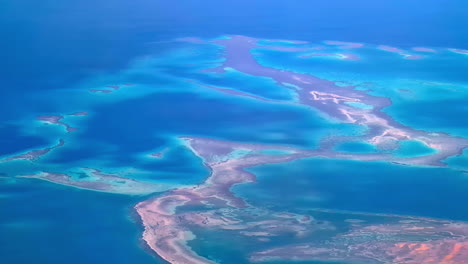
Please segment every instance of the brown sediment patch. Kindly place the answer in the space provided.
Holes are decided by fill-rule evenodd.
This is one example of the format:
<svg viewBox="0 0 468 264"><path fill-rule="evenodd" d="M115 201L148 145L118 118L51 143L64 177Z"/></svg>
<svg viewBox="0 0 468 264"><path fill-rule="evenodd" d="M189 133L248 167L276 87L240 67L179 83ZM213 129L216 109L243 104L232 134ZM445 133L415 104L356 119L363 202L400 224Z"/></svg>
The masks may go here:
<svg viewBox="0 0 468 264"><path fill-rule="evenodd" d="M468 55L466 54L468 54L468 50L460 49L449 49L447 50L451 51L455 53Z"/></svg>
<svg viewBox="0 0 468 264"><path fill-rule="evenodd" d="M408 243L405 242L396 244L394 248L389 248L387 252L393 259L393 263L404 264L456 264L467 263L468 259L468 241L460 242L456 240L436 240L422 243L418 242Z"/></svg>
<svg viewBox="0 0 468 264"><path fill-rule="evenodd" d="M88 91L92 92L93 93L110 93L114 92L112 90L98 89L89 89Z"/></svg>
<svg viewBox="0 0 468 264"><path fill-rule="evenodd" d="M355 98L347 97L335 94L329 93L320 92L316 91L311 91L310 93L312 96L313 100L323 101L327 101L329 100L336 104L338 104L341 102L359 102L360 100Z"/></svg>
<svg viewBox="0 0 468 264"><path fill-rule="evenodd" d="M150 153L149 156L155 158L162 158L163 156L163 152L156 152L154 153Z"/></svg>
<svg viewBox="0 0 468 264"><path fill-rule="evenodd" d="M21 175L17 177L26 178L34 178L72 187L89 190L103 192L134 195L140 195L149 194L163 190L168 189L159 184L155 184L122 177L112 174L104 173L96 169L82 169L79 173L84 176L79 179L77 179L70 174L63 173L45 172L29 175Z"/></svg>
<svg viewBox="0 0 468 264"><path fill-rule="evenodd" d="M247 236L257 236L264 237L275 236L275 234L272 234L268 232L263 231L251 232L245 231L241 231L240 234Z"/></svg>
<svg viewBox="0 0 468 264"><path fill-rule="evenodd" d="M136 210L139 214L145 228L143 235L143 240L146 241L147 245L162 258L172 264L198 264L215 263L194 253L187 245L187 241L193 239L193 235L185 228L177 224L177 220L170 216L171 211L163 208L158 208L162 201L173 198L167 196L163 198L157 198L142 202L135 206ZM184 204L188 200L179 199L179 205Z"/></svg>
<svg viewBox="0 0 468 264"><path fill-rule="evenodd" d="M159 150L148 154L146 156L150 158L160 159L163 158L166 152L169 151L169 147L165 147L165 148Z"/></svg>
<svg viewBox="0 0 468 264"><path fill-rule="evenodd" d="M60 147L64 145L64 142L61 138L58 143L54 146L42 149L34 150L27 152L23 154L16 155L0 159L0 162L7 162L17 160L27 160L32 161L38 159L47 154L54 149Z"/></svg>
<svg viewBox="0 0 468 264"><path fill-rule="evenodd" d="M425 251L430 249L430 247L426 244L423 243L419 245L420 246L415 249L417 251Z"/></svg>
<svg viewBox="0 0 468 264"><path fill-rule="evenodd" d="M260 262L273 259L286 261L293 260L312 261L356 261L360 263L383 263L406 264L455 264L468 263L468 242L465 237L468 233L468 226L462 222L455 225L449 221L421 218L417 223L382 225L370 225L352 228L350 232L338 235L328 240L325 244L314 242L277 247L253 253L250 259L254 262ZM424 231L414 231L413 226L421 227ZM398 216L403 218L406 216Z"/></svg>
<svg viewBox="0 0 468 264"><path fill-rule="evenodd" d="M398 48L393 47L384 45L381 45L376 48L381 50L399 54L403 56L403 59L410 60L419 60L424 58L424 56L417 54L411 54L407 53L403 50ZM431 49L419 48L414 48L412 49L418 51L431 52L435 52L435 50L432 51Z"/></svg>
<svg viewBox="0 0 468 264"><path fill-rule="evenodd" d="M342 60L358 61L362 59L356 54L352 53L339 53L338 55L340 56Z"/></svg>
<svg viewBox="0 0 468 264"><path fill-rule="evenodd" d="M453 246L453 247L452 251L442 259L442 263L445 264L445 263L447 264L458 263L453 260L453 259L459 256L460 253L463 248L466 251L468 251L468 242L465 243L455 243ZM464 260L467 261L468 261L468 254ZM466 255L468 252L465 252Z"/></svg>
<svg viewBox="0 0 468 264"><path fill-rule="evenodd" d="M434 53L437 52L435 49L422 47L415 47L411 49L415 50L413 51L424 52L430 52Z"/></svg>
<svg viewBox="0 0 468 264"><path fill-rule="evenodd" d="M182 38L175 39L177 40L175 41L186 42L197 44L205 44L207 43L203 40L199 38L195 37L184 37Z"/></svg>
<svg viewBox="0 0 468 264"><path fill-rule="evenodd" d="M395 53L399 53L400 54L404 52L403 50L398 48L385 45L381 45L377 47L377 48L381 50Z"/></svg>
<svg viewBox="0 0 468 264"><path fill-rule="evenodd" d="M61 121L64 117L59 115L43 115L37 117L37 120L41 121L45 123L59 125L64 126L67 132L73 132L79 129L77 128L72 127L66 123Z"/></svg>
<svg viewBox="0 0 468 264"><path fill-rule="evenodd" d="M282 101L278 100L274 100L262 97L256 95L243 92L233 89L219 87L203 84L193 80L187 80L187 82L196 84L196 85L214 90L222 93L225 94L245 97L267 102L274 102L279 103Z"/></svg>
<svg viewBox="0 0 468 264"><path fill-rule="evenodd" d="M419 55L404 54L404 59L411 60L418 60L423 58L423 56Z"/></svg>
<svg viewBox="0 0 468 264"><path fill-rule="evenodd" d="M360 48L364 46L364 44L362 43L347 42L337 41L325 41L325 44L330 45L335 45L340 46L337 48L346 49L351 49Z"/></svg>

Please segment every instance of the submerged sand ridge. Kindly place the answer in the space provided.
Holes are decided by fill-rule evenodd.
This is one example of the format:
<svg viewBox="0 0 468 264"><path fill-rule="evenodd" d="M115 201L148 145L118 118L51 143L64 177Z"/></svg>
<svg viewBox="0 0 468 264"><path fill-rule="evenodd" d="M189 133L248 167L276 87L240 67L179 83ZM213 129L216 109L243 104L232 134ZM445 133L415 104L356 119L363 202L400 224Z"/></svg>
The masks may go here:
<svg viewBox="0 0 468 264"><path fill-rule="evenodd" d="M143 238L158 255L171 263L197 263L215 263L198 255L188 246L187 242L196 238L190 228L199 227L222 230L231 230L260 241L266 241L289 233L299 237L309 236L318 230L334 230L334 225L325 221L317 221L309 215L300 215L283 212L267 212L259 213L262 209L254 208L230 191L233 185L255 181L255 175L245 171L245 168L262 164L284 162L310 156L331 157L331 153L303 151L288 148L291 154L279 155L263 155L260 151L268 147L259 145L236 143L200 138L186 138L191 149L203 158L206 164L211 170L211 175L203 184L189 188L181 188L140 203L135 207L145 227ZM403 222L392 225L361 225L351 232L331 239L327 247L317 244L292 245L251 254L251 261L258 262L272 259L293 260L356 260L368 263L418 263L405 256L412 256L423 263L436 263L425 257L417 255L418 251L408 252L407 247L399 246L405 243L410 244L424 238L427 242L428 254L438 261L445 258L467 259L468 255L466 236L468 229L467 224L440 220L412 217L385 215ZM179 213L180 209L189 206L202 206L207 210ZM248 150L245 155L223 159L219 156L229 156L237 149ZM461 248L447 257L446 250L454 242ZM385 243L377 242L376 237L389 237ZM350 237L368 237L354 241ZM378 252L372 249L377 247L383 249ZM405 218L410 223L404 223Z"/></svg>
<svg viewBox="0 0 468 264"><path fill-rule="evenodd" d="M279 155L261 155L259 150L274 147L198 138L186 138L189 147L203 159L205 164L212 171L209 177L202 185L170 191L169 193L141 203L135 207L145 226L144 240L160 256L173 264L186 263L213 263L213 261L198 255L186 243L195 238L189 226L215 227L221 230L235 230L240 234L265 241L289 231L299 236L305 236L317 230L334 229L330 223L319 224L310 216L293 216L288 220L277 217L286 213L269 213L268 219L245 221L249 214L245 210L256 211L241 198L234 195L229 189L234 185L255 181L255 176L243 169L257 165L290 161L307 157L316 157L373 161L386 161L410 165L445 166L443 162L447 157L460 154L468 145L468 140L443 133L432 133L414 129L399 123L381 110L392 104L388 98L371 95L366 91L355 90L353 86L339 87L335 83L309 75L264 66L258 63L252 53L253 49L263 48L294 52L303 51L303 49L285 49L271 46L260 46L257 39L241 36L228 36L211 42L224 48L222 56L224 60L219 67L203 69L203 72L221 75L228 68L253 76L271 78L279 84L290 84L297 95L298 101L291 104L305 105L317 109L337 121L365 126L369 129L364 135L356 136L330 137L323 139L319 148L315 150L288 148L289 154ZM335 246L326 246L315 244L294 245L253 253L249 259L254 262L269 260L332 260L354 260L369 263L458 263L453 261L468 261L467 243L465 239L466 225L436 220L417 219L421 224L397 224L393 226L402 230L388 234L392 228L368 225L332 239L328 243ZM417 157L399 157L387 152L361 154L337 152L333 148L340 143L352 140L359 140L387 150L395 149L400 140L415 140L437 150L434 154ZM270 103L284 103L233 90L206 85L190 80L200 86L234 96L239 96ZM362 229L367 230L369 238L391 236L386 242L377 243L372 239L354 242L348 238L362 234ZM203 212L189 212L179 213L179 208L196 205L210 208ZM330 45L340 45L344 48L360 48L364 45L331 41ZM382 50L403 54L408 59L410 55L405 55L402 50L381 45ZM350 102L368 105L369 108L353 107ZM232 155L237 150L247 152L242 156ZM422 238L430 240L423 244L413 241ZM199 44L211 44L201 40L189 41ZM453 225L459 225L455 230L446 231ZM388 216L404 220L405 216ZM424 256L418 254L424 250L428 253Z"/></svg>

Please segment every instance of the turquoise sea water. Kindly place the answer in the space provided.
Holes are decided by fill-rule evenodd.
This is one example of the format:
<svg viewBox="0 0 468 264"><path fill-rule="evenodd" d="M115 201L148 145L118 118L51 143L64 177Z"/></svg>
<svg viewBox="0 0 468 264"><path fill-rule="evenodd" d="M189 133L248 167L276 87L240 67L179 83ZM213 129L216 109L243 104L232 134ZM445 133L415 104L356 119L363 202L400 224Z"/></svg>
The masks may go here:
<svg viewBox="0 0 468 264"><path fill-rule="evenodd" d="M468 67L468 60L461 55L453 53L447 50L442 50L437 53L431 54L419 60L411 60L403 59L402 55L376 49L374 43L364 43L370 46L354 50L340 50L336 49L334 52L348 52L357 54L361 57L361 61L348 61L329 56L321 57L302 58L298 55L306 55L311 52L298 53L286 52L262 49L256 49L255 52L263 55L256 58L262 65L302 72L318 74L323 73L329 74L338 73L352 73L359 76L378 76L380 79L393 78L403 79L408 78L412 79L435 80L450 82L464 82L468 81L467 76L461 73ZM320 49L311 53L321 53Z"/></svg>
<svg viewBox="0 0 468 264"><path fill-rule="evenodd" d="M335 150L340 152L359 153L372 153L377 151L375 147L375 146L372 145L367 143L359 142L344 142L346 143L339 144L335 149Z"/></svg>
<svg viewBox="0 0 468 264"><path fill-rule="evenodd" d="M468 56L450 52L446 48L467 48L465 2L456 0L449 3L431 0L421 3L398 0L389 2L336 0L319 3L302 0L284 6L282 1L161 1L85 0L77 2L47 0L41 1L5 1L0 9L0 33L6 37L0 50L2 76L0 102L0 157L49 147L64 139L66 144L38 160L0 163L0 263L12 264L35 263L123 263L167 263L152 254L140 239L143 229L133 209L134 204L153 196L128 196L87 191L33 179L11 178L17 175L41 171L66 172L92 167L121 176L157 183L196 185L204 181L210 172L195 155L175 138L179 136L200 136L238 142L269 144L315 149L321 137L357 134L364 132L363 126L334 123L313 109L292 104L298 101L290 91L267 78L257 78L227 68L224 74L210 74L199 70L220 65L223 52L220 46L177 42L176 37L200 36L207 39L228 34L237 34L255 37L305 40L321 46L324 40L360 41L368 46L362 49L344 51L358 54L362 61L346 61L331 57L299 58L311 52L295 53L258 49L252 51L262 65L308 73L329 80L353 83L372 94L391 98L393 105L383 110L398 122L416 129L445 132L460 137L468 136L468 91ZM234 192L254 206L271 210L311 214L318 219L331 221L340 232L348 229L342 220L357 216L315 212L315 208L373 213L412 215L468 221L468 212L463 206L468 188L468 150L462 156L447 158L448 168L413 167L381 162L364 162L311 158L280 164L258 166L248 170L259 176L257 182L234 186ZM234 233L200 229L194 231L198 238L188 243L200 255L228 264L247 264L247 252L282 245L274 241L263 245ZM438 53L426 55L420 60L405 60L401 55L374 49L380 43L408 50L415 46L433 47ZM39 115L57 114L63 115L80 111L90 112L87 117L67 117L63 120L80 130L69 134L60 126L42 124L34 119ZM397 155L411 157L432 154L432 150L417 142L403 141ZM370 144L354 141L336 146L335 151L349 153L372 153L377 150ZM231 95L187 82L191 80L264 98L270 102ZM95 94L87 91L126 83L135 84L109 94ZM262 45L305 46L282 41L261 41ZM281 155L286 153L274 149L262 151L268 155ZM155 151L163 152L160 158L146 156ZM368 109L367 105L349 103L353 107ZM323 262L305 261L299 264L330 264ZM285 264L287 261L275 261L267 264ZM333 52L344 52L335 46Z"/></svg>
<svg viewBox="0 0 468 264"><path fill-rule="evenodd" d="M359 135L366 129L362 126L334 123L313 109L283 102L295 102L290 91L266 78L259 79L231 70L219 76L198 71L199 65L216 58L213 46L193 54L194 44L178 45L176 51L169 49L167 56L134 61L117 79L113 74L86 81L67 91L74 95L79 94L78 101L68 98L61 99L64 94L38 96L38 104L23 108L25 115L19 121L5 124L2 130L6 142L2 154L47 147L63 136L66 145L34 163L28 161L0 165L2 172L9 176L41 170L66 171L84 167L94 167L110 173L150 182L189 185L200 184L210 173L199 158L175 138L179 136L198 136L240 142L282 145L314 149L321 138L332 135ZM468 211L459 206L459 201L463 201L468 187L465 172L454 169L465 169L466 155L448 159L449 168L420 168L381 162L363 162L313 158L280 164L258 166L248 170L258 176L257 182L235 186L233 191L257 208L316 215L345 230L338 216L323 216L316 212L315 208L376 213L411 215L468 221ZM116 263L164 263L151 255L140 240L142 229L132 209L134 204L147 198L142 196L130 197L75 189L36 180L15 179L0 179L2 207L0 227L5 235L0 252L9 263L23 263L29 258L18 253L27 249L34 258L45 263L58 263L71 258L80 263L95 263L105 261ZM466 93L462 85L456 82L457 96L445 86L438 88L424 84L436 93L426 95L416 81L400 81L407 86L386 82L388 76L377 79L387 67L364 74L358 72L350 81L359 82L368 76L375 84L373 93L391 98L395 105L384 110L398 121L422 129L445 131L455 135L466 135L466 125L458 116L466 111L462 105ZM190 246L202 256L228 264L248 263L246 252L262 250L283 244L274 241L262 245L233 233L208 230L195 230L198 239L189 242ZM75 133L65 134L62 126L31 124L37 113L71 113L77 111L90 111L90 116L74 119L67 117L66 122L80 129ZM331 62L319 57L319 65L307 69L320 77L336 80L340 70L350 72L354 67L336 66L353 62ZM410 157L432 154L432 149L416 141L402 141L396 155ZM115 82L131 82L136 84L133 90L118 90L107 96L90 94L82 87L93 88ZM350 153L375 153L375 146L357 141L337 145L336 151ZM239 91L273 100L269 102L224 93L181 80L194 79L201 83ZM275 53L274 61L285 61L271 66L302 71L306 66ZM450 115L437 114L431 105L438 102ZM159 159L145 156L155 150L163 152ZM280 155L285 153L277 150L264 150L263 154ZM395 92L401 87L413 91L408 95ZM223 237L231 237L235 242L220 243ZM97 248L101 252L74 256L80 252L91 252ZM423 114L407 115L420 111L431 117L425 119ZM37 244L38 239L45 239L49 244ZM351 105L365 110L366 105ZM34 204L35 209L29 210L27 204ZM18 113L10 113L9 118L13 119ZM343 73L344 81L351 74ZM186 66L190 61L197 66ZM336 71L327 73L327 67Z"/></svg>
<svg viewBox="0 0 468 264"><path fill-rule="evenodd" d="M158 146L162 140L160 135L180 135L203 136L236 141L271 144L272 143L290 145L314 147L318 142L319 137L327 133L346 134L359 132L360 127L351 125L330 123L307 108L284 105L277 105L240 98L231 98L225 95L211 92L209 90L205 93L194 93L156 94L136 99L101 107L98 114L94 115L89 122L85 136L91 136L101 142L125 146L130 151L138 150L143 151L149 145ZM107 118L112 114L120 117L118 121ZM173 101L177 101L178 107L174 107ZM114 131L109 134L105 131ZM132 109L131 113L126 109ZM139 137L133 137L136 133Z"/></svg>
<svg viewBox="0 0 468 264"><path fill-rule="evenodd" d="M421 130L437 132L445 132L455 136L465 137L468 133L467 118L459 118L467 112L468 88L466 75L464 73L468 67L468 60L465 56L441 49L437 53L425 55L421 60L406 60L399 54L367 48L355 50L341 50L341 52L355 52L362 57L362 61L346 61L325 57L299 58L297 53L291 53L259 49L257 52L261 51L262 56L257 58L262 65L307 73L326 79L339 82L344 81L357 85L358 89L371 90L370 94L388 97L392 100L392 105L383 110L402 124ZM359 86L367 82L371 83L364 86Z"/></svg>
<svg viewBox="0 0 468 264"><path fill-rule="evenodd" d="M423 101L409 102L392 107L388 109L388 112L404 123L414 127L428 131L444 131L456 136L466 136L468 133L468 122L466 118L461 118L468 110L466 103L468 96L468 90L465 86L463 92L460 92L458 98L452 98L440 101L435 100L429 101ZM414 114L407 115L409 110Z"/></svg>
<svg viewBox="0 0 468 264"><path fill-rule="evenodd" d="M451 157L446 160L445 162L449 164L452 168L453 167L466 171L468 170L468 150L466 150L460 155L455 157Z"/></svg>
<svg viewBox="0 0 468 264"><path fill-rule="evenodd" d="M285 236L270 242L260 242L249 237L241 236L235 232L222 232L224 231L208 232L195 232L196 236L203 238L193 242L189 242L189 245L203 256L217 263L228 264L244 264L253 263L248 260L248 252L260 250L265 250L277 246L281 246L286 241L293 239L292 237ZM278 264L282 263L301 264L349 264L342 262L310 261L297 261L273 260L271 261L263 261L260 263L271 264ZM315 235L317 239L323 237L323 234L317 233ZM328 235L334 234L334 232L327 232ZM229 236L229 240L225 238ZM215 243L212 241L218 241Z"/></svg>
<svg viewBox="0 0 468 264"><path fill-rule="evenodd" d="M315 208L323 208L352 211L421 216L449 219L468 220L468 209L459 206L459 201L464 201L468 184L466 172L443 168L420 168L381 162L371 162L339 160L316 158L310 158L282 164L273 164L258 166L247 170L259 176L256 183L234 186L235 193L245 198L255 206L271 208L277 211L283 210L298 213L303 213Z"/></svg>
<svg viewBox="0 0 468 264"><path fill-rule="evenodd" d="M419 141L411 140L405 140L399 142L399 147L396 152L395 155L401 157L411 157L424 156L433 154L437 153L437 151L427 146L423 143Z"/></svg>

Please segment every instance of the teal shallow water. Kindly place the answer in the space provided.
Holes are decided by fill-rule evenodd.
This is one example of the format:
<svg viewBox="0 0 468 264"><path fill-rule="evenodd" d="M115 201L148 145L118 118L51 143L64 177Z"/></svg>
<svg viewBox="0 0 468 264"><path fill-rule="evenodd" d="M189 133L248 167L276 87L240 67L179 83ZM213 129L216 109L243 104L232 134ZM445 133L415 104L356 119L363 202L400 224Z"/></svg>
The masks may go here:
<svg viewBox="0 0 468 264"><path fill-rule="evenodd" d="M340 144L336 147L334 149L339 152L358 153L374 153L378 151L374 145L362 142L346 142L341 144Z"/></svg>
<svg viewBox="0 0 468 264"><path fill-rule="evenodd" d="M438 152L436 150L429 147L423 143L419 141L413 140L402 140L404 141L399 141L399 147L396 151L395 156L402 157L413 157L424 156L434 154Z"/></svg>
<svg viewBox="0 0 468 264"><path fill-rule="evenodd" d="M237 231L228 231L218 230L214 231L204 230L194 230L198 240L191 241L187 244L202 256L206 258L221 264L246 264L253 263L248 260L250 254L257 251L267 250L272 248L284 246L285 244L292 243L312 243L326 237L332 236L336 234L336 231L331 231L315 232L313 235L314 239L303 239L290 235L286 235L279 237L272 237L270 242L259 241L254 237L241 236ZM302 261L290 261L283 260L279 261L263 261L260 263L271 264L298 264L349 264L351 263L339 262Z"/></svg>
<svg viewBox="0 0 468 264"><path fill-rule="evenodd" d="M257 166L248 170L258 175L257 182L239 185L234 187L235 193L246 198L248 202L256 206L269 208L276 211L289 211L299 213L303 213L312 208L322 208L366 212L409 215L461 220L468 220L468 210L458 202L465 200L468 183L466 172L443 168L422 168L405 166L382 162L369 162L310 158L287 163Z"/></svg>
<svg viewBox="0 0 468 264"><path fill-rule="evenodd" d="M445 160L446 163L451 167L458 168L456 169L464 170L466 173L468 170L468 150L466 150L460 155L455 157L451 157Z"/></svg>
<svg viewBox="0 0 468 264"><path fill-rule="evenodd" d="M466 137L468 133L468 118L460 118L468 113L467 103L468 97L468 80L465 73L468 69L468 60L465 56L442 49L436 53L427 54L421 60L405 60L402 55L378 50L374 48L362 48L351 51L361 56L362 60L358 61L346 61L325 57L299 58L300 53L284 52L261 49L256 50L263 55L256 59L264 66L311 74L317 77L335 81L339 84L344 81L343 85L355 84L358 90L369 90L372 95L388 97L392 100L392 105L382 110L399 122L412 128L435 132L445 132L455 136ZM363 108L367 106L353 104L354 107ZM339 52L347 52L351 50L342 50Z"/></svg>
<svg viewBox="0 0 468 264"><path fill-rule="evenodd" d="M263 55L256 58L260 64L271 67L313 74L318 73L334 74L341 73L352 73L363 76L378 76L383 79L391 78L410 79L437 80L443 82L462 82L466 83L468 80L466 75L462 74L468 67L468 60L462 55L453 53L447 50L442 50L438 53L430 54L420 60L407 60L400 54L388 52L376 49L375 45L370 44L370 46L362 48L349 50L330 49L330 50L298 53L294 52L286 52L262 49L255 49L255 53L259 53ZM349 52L357 54L362 58L358 61L350 61L342 60L337 57L327 56L323 57L302 58L298 56L321 52Z"/></svg>

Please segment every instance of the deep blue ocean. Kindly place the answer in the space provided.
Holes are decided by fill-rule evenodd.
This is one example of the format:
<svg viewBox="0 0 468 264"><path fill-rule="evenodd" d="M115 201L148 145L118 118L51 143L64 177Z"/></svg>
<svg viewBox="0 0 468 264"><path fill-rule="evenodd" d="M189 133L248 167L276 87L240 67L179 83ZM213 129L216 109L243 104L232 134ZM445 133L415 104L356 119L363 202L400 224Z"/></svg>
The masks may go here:
<svg viewBox="0 0 468 264"><path fill-rule="evenodd" d="M143 197L131 198L126 196L100 193L75 189L33 180L24 180L20 181L3 181L0 187L0 213L1 217L0 230L0 238L2 263L28 263L32 261L39 263L100 263L104 262L113 263L159 263L157 259L143 249L143 244L140 239L142 228L139 223L138 217L133 214L132 207Z"/></svg>
<svg viewBox="0 0 468 264"><path fill-rule="evenodd" d="M58 170L73 166L92 166L100 156L105 157L96 167L137 167L154 172L148 179L188 185L201 183L209 173L197 156L169 139L175 135L202 136L235 141L288 145L304 148L315 148L319 137L328 133L339 134L356 130L354 126L329 123L317 114L307 109L277 106L216 94L200 93L194 85L183 84L156 72L154 78L140 81L154 88L156 92L95 105L89 97L61 97L63 93L91 84L103 76L117 76L133 66L136 60L150 54L153 58L162 57L173 47L160 43L180 37L197 37L208 38L231 34L265 38L303 40L313 42L336 40L390 45L405 48L417 46L468 49L467 16L468 2L461 0L442 1L394 0L340 0L318 1L240 0L236 1L200 0L99 0L63 1L3 0L0 6L0 156L56 144L46 136L55 135L60 128L25 129L26 122L35 115L61 111L75 111L75 106L89 106L90 116L75 135L75 144L43 160ZM129 196L80 190L37 180L11 179L12 167L2 167L0 182L0 263L9 264L38 263L97 263L134 264L165 263L148 251L140 240L142 228L132 208L148 196ZM463 208L468 187L466 171L447 169L414 168L377 162L360 165L353 161L307 159L285 164L268 165L252 168L259 176L258 183L237 186L235 190L253 204L277 210L307 212L311 207L381 213L414 215L468 221L468 210ZM433 61L416 62L408 68L391 61L381 60L385 67L370 63L357 67L328 62L311 66L272 52L266 52L262 62L279 61L327 78L331 67L338 71L359 73L362 78L381 78L382 83L395 76L425 78L429 76L441 82L449 80L467 85L468 60L460 64L449 55ZM394 106L384 110L403 124L430 131L443 131L460 136L468 136L468 119L459 116L467 113L467 91L445 97L439 108L427 106L440 97L433 93L418 101L394 97L391 88L379 92L394 99ZM259 86L265 87L260 95L273 99L288 98L289 94L267 89L274 84L232 73L232 82L186 72L185 77L196 77L214 85L235 86L247 82L243 89L247 92ZM142 161L134 153L146 153L170 147L161 160ZM468 154L450 159L449 163L459 169L468 170ZM214 258L221 256L216 245L202 246L198 249L205 252L213 251ZM164 71L168 74L184 74L170 61ZM363 146L347 146L349 151L370 151ZM179 90L174 93L156 93L158 88ZM224 254L236 256L241 249L233 249ZM18 170L28 170L26 163L18 163ZM352 178L346 171L355 170ZM419 63L426 63L423 72ZM374 171L386 171L376 175Z"/></svg>

